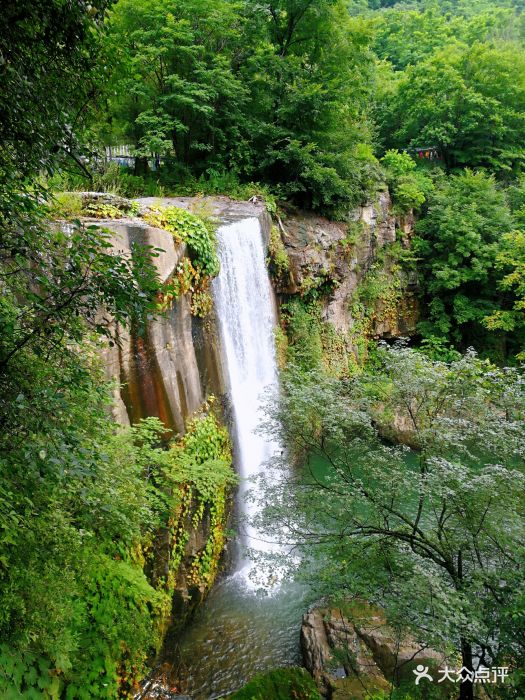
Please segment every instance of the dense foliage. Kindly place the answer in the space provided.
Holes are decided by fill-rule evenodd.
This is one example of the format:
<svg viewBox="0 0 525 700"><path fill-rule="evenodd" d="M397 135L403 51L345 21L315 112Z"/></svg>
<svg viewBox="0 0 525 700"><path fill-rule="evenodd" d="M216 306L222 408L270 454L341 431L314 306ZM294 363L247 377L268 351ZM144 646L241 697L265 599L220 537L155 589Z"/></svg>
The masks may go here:
<svg viewBox="0 0 525 700"><path fill-rule="evenodd" d="M172 304L174 300L185 294L189 296L192 315L205 318L211 310L210 280L219 273L219 262L216 251L215 228L213 222L209 219L204 220L178 207L165 207L161 209L155 208L145 216L148 223L168 231L172 234L177 244L185 244L188 255L184 255L178 263L175 273L162 288L159 300L162 309Z"/></svg>
<svg viewBox="0 0 525 700"><path fill-rule="evenodd" d="M296 0L260 3L154 0L120 0L110 13L104 53L108 68L104 103L93 126L100 143L128 143L136 157L134 175L111 166L106 174L94 169L96 185L130 195L174 193L229 193L237 197L273 194L343 219L353 207L374 197L384 181L389 186L395 211L402 217L413 209L422 220L418 231L422 308L428 309L419 329L423 339L440 338L464 350L472 344L499 362L514 357L524 350L520 284L512 281L515 261L508 253L509 240L519 241L520 219L515 193L522 190L521 177L525 123L525 23L520 2L422 0L410 2L355 2ZM476 217L449 204L480 201L484 181L492 182L492 214L486 203L484 234ZM434 239L442 227L456 240L447 261L436 251ZM456 259L463 270L455 280L448 274ZM209 307L205 293L201 303L196 295L196 312ZM66 178L66 184L86 187L86 180ZM475 236L479 244L475 260L471 258ZM184 269L182 279L189 280L193 272Z"/></svg>
<svg viewBox="0 0 525 700"><path fill-rule="evenodd" d="M20 176L33 175L36 170L49 168L59 151L77 154L79 128L85 123L90 101L100 90L100 73L97 62L101 31L106 12L114 0L99 0L92 6L83 2L71 3L61 0L20 0L3 8L0 24L0 118L2 125L0 140L0 171L3 187Z"/></svg>
<svg viewBox="0 0 525 700"><path fill-rule="evenodd" d="M116 323L141 335L147 322L182 294L190 295L193 315L204 316L210 309L209 282L218 272L213 227L179 209L151 210L149 222L169 230L188 249L169 285L160 285L152 258L156 252L134 245L128 258L115 254L106 232L75 220L84 212L78 195L64 194L52 203L48 185L116 191L126 195L221 192L242 198L264 195L274 215L278 198L349 222L340 255L349 255L360 235L349 213L388 187L399 223L417 215L411 252L398 240L382 261L376 257L352 302L352 337L342 337L323 317L323 304L339 284L330 270L305 277L295 299L284 300L279 340L281 365L289 365L274 431L309 464L311 480L295 482L293 494L280 483L269 486L272 527L297 535L324 591L363 596L385 606L393 623L442 648L453 647L469 665L474 657L523 669L523 377L518 370L497 368L525 357L525 181L522 173L525 131L525 14L522 0L141 0L97 1L20 0L3 4L0 22L0 694L6 698L109 698L129 696L149 654L158 649L169 613L170 597L189 538L187 523L209 523L209 538L188 564L188 582L205 586L213 582L223 544L231 456L228 437L209 406L167 450L165 426L151 419L121 431L108 420L114 388L107 385L99 357ZM421 352L398 349L376 352L368 344L376 306L390 314L401 296L398 271L406 267L419 278L422 317L415 342ZM255 680L245 693L316 697L313 687L293 670ZM277 226L270 238L269 268L284 289L293 273ZM171 566L165 579L151 576L154 542L160 528L173 539ZM133 173L101 160L105 145L129 144L136 159ZM105 203L87 212L95 218L119 217L119 207ZM382 443L382 435L409 440L415 453ZM507 695L521 698L523 680L516 672ZM391 434L401 415L408 434ZM65 228L48 223L51 217L69 219Z"/></svg>
<svg viewBox="0 0 525 700"><path fill-rule="evenodd" d="M483 329L483 320L504 303L502 292L497 286L498 272L494 267L504 234L510 233L512 223L504 194L496 186L494 180L480 173L465 172L440 181L430 196L426 215L417 225L417 237L414 242L414 252L422 258L420 269L424 276L428 302L428 333L446 337L451 336L454 340L480 347L480 333Z"/></svg>
<svg viewBox="0 0 525 700"><path fill-rule="evenodd" d="M176 571L166 580L155 580L144 573L151 570L152 543L160 530L172 523L180 560L186 554L184 514L198 524L206 512L211 524L209 541L190 564L193 584L208 584L213 578L224 542L224 507L231 478L228 436L212 414L195 418L172 451L165 449L166 427L152 418L133 428L119 429L109 419L114 388L107 384L100 358L106 344L114 342L114 323L140 331L156 311L159 283L151 249L133 245L130 257L116 255L107 232L74 220L77 197L63 198L59 205L74 221L64 227L49 223L48 194L38 180L43 170L52 170L65 150L78 160L75 143L101 74L96 63L107 2L91 5L58 1L14 4L3 11L0 64L2 131L0 137L0 407L0 695L4 698L103 698L131 696L149 654L158 650L170 611ZM202 255L198 237L193 247Z"/></svg>
<svg viewBox="0 0 525 700"><path fill-rule="evenodd" d="M429 360L419 352L401 347L378 352L375 371L347 380L332 379L318 370L305 371L291 365L283 378L284 397L274 408L267 426L270 435L278 434L305 469L265 484L263 526L278 540L301 547L304 555L299 562L304 574L321 593L365 599L384 606L395 628L414 633L421 642L460 656L465 667L472 668L474 657L486 665L506 665L519 672L524 661L523 598L524 570L523 491L524 401L522 372L499 370L470 353L449 364ZM385 433L413 448L386 445L381 438ZM499 692L520 698L520 690L499 688ZM288 455L274 461L287 471ZM515 684L522 682L516 672Z"/></svg>
<svg viewBox="0 0 525 700"><path fill-rule="evenodd" d="M293 197L305 204L336 212L359 202L368 186L373 162L367 144L370 138L364 108L371 85L366 78L373 66L368 50L369 32L363 23L351 20L341 0L252 3L191 0L180 4L167 0L121 0L112 14L109 51L116 65L108 112L111 138L120 138L133 145L138 156L157 153L165 157L165 171L172 184L190 176L216 177L227 170L244 180L257 180L273 184L282 196Z"/></svg>
<svg viewBox="0 0 525 700"><path fill-rule="evenodd" d="M224 542L224 505L231 479L229 437L211 414L193 419L186 435L168 450L163 447L164 426L156 419L148 419L132 429L118 430L107 420L107 405L111 399L96 371L89 374L62 365L61 372L70 383L54 404L47 393L43 398L56 415L25 441L2 462L11 472L3 472L2 541L2 596L0 689L3 697L60 697L83 698L127 696L134 690L148 654L158 651L171 605L170 599L188 536L183 524L188 512L197 524L208 508L211 520L210 537L203 551L196 554L191 564L190 579L196 586L213 581ZM144 572L152 567L153 543L160 529L175 521L174 534L177 556L172 559L169 579L150 581ZM23 396L18 399L20 414L30 411Z"/></svg>

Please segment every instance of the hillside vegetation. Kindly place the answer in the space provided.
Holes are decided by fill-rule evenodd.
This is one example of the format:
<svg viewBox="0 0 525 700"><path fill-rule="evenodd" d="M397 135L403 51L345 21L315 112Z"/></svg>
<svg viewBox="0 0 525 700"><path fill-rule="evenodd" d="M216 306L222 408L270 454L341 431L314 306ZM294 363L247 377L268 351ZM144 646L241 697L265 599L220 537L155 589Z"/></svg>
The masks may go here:
<svg viewBox="0 0 525 700"><path fill-rule="evenodd" d="M159 303L195 288L193 315L205 316L211 307L208 284L218 272L215 239L208 223L173 211L152 216L190 249L184 269L169 293L160 284L150 249L134 246L131 259L115 254L106 232L71 215L67 228L48 221L78 200L56 193L90 189L131 197L222 194L241 199L263 196L278 225L283 206L314 211L352 226L354 210L388 189L398 221L415 214L415 232L409 251L395 248L418 279L421 314L411 348L370 350L366 367L356 359L354 377L326 376L312 324L320 289L332 291L328 279L310 288L294 319L304 345L284 370L283 436L302 459L307 452L303 437L336 467L329 494L317 484L317 505L298 503L299 525L320 527L328 513L335 516L337 538L326 541L317 570L321 593L347 591L388 604L393 617L422 631L433 624L429 639L453 649L468 664L475 658L511 667L512 683L493 689L494 697L523 699L523 634L525 615L523 504L523 360L525 356L525 17L523 0L117 0L20 0L2 5L0 30L0 695L7 700L48 698L87 699L132 697L168 624L177 566L188 534L178 517L192 508L194 524L209 516L213 531L195 568L197 582L212 583L225 539L225 509L232 478L230 442L218 408L207 404L188 420L185 435L166 435L166 426L152 418L124 430L108 420L115 387L106 383L100 349L113 342L112 323L141 334L149 321L166 310ZM378 405L384 407L386 423L416 407L415 430L420 432L418 467L405 468L402 449L384 446L377 431ZM239 697L292 688L297 697L315 697L317 692L299 672L257 678ZM164 527L178 533L170 571L162 581L151 577L152 541ZM271 241L272 264L284 275L287 265L278 228ZM105 160L105 147L129 146L127 167ZM275 519L289 505L286 494L276 492ZM349 459L350 449L360 449L371 465ZM473 698L472 684L464 685L461 698Z"/></svg>

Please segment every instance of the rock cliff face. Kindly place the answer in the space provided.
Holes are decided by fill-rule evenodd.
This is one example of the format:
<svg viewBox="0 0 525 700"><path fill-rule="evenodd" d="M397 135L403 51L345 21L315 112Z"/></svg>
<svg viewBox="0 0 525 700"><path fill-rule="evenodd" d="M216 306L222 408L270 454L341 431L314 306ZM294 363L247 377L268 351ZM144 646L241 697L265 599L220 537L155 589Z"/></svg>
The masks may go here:
<svg viewBox="0 0 525 700"><path fill-rule="evenodd" d="M188 298L184 296L176 300L164 316L151 320L145 329L126 331L117 327L118 344L106 350L105 363L108 377L116 380L114 418L124 424L134 423L144 417L157 415L174 434L183 434L186 419L197 411L211 393L223 399L225 392L224 372L219 351L216 320L213 312L204 320L192 316ZM289 263L287 275L274 283L280 300L300 295L313 284L327 280L329 292L323 295L323 320L328 322L340 333L351 336L356 320L352 305L361 286L373 269L379 268L387 280L400 277L391 258L383 253L398 241L406 246L411 235L413 223L409 217L403 222L392 215L389 193L382 193L377 202L356 210L350 223L336 223L309 213L289 212L279 220L277 226ZM113 232L113 245L120 253L129 254L133 244L149 245L158 252L155 262L160 278L165 281L172 277L180 260L186 253L184 244L176 244L171 233L149 225L141 216L129 216L132 211L143 214L151 207L175 206L216 218L221 224L255 216L260 222L264 236L269 240L272 222L263 202L233 202L227 198L145 198L137 200L133 207L129 201L99 193L83 193L83 206L112 205L124 210L123 218L96 221ZM186 564L205 543L208 536L206 517L196 527L192 526L192 513L189 507L171 530L159 534L153 579L167 577L173 534L178 528L188 529L189 535L177 577L175 606L179 612L187 606L187 602L200 600L204 592L188 584ZM413 280L401 276L402 293L397 296L395 308L385 309L386 301L380 298L374 300L367 332L374 337L397 337L414 332L417 313Z"/></svg>
<svg viewBox="0 0 525 700"><path fill-rule="evenodd" d="M350 223L335 223L308 213L288 212L276 225L289 263L286 275L275 281L276 292L281 300L302 294L314 284L328 282L322 297L323 320L329 322L337 332L351 337L357 321L353 305L360 288L373 271L379 269L386 280L400 279L401 292L396 296L394 308L380 297L371 301L366 332L373 337L397 337L413 333L417 316L414 280L399 273L391 256L385 254L397 241L402 246L408 245L413 223L410 218L401 221L392 215L388 193L383 193L376 203L356 210ZM225 376L219 351L216 319L213 312L204 320L192 316L188 299L184 295L175 301L165 316L151 320L145 329L116 330L119 342L106 350L105 361L107 376L116 380L114 418L125 425L145 417L157 415L174 434L183 434L186 419L197 411L211 393L222 399L225 393ZM227 198L187 198L139 199L133 209L126 200L118 201L103 194L87 193L82 197L91 204L110 203L126 212L121 219L96 220L98 224L113 231L113 248L127 255L134 243L147 245L159 251L154 263L163 282L172 277L180 260L186 253L184 244L177 245L169 232L150 226L139 216L130 216L131 210L142 214L151 206L175 206L217 218L221 224L255 216L260 222L264 236L269 241L272 223L263 202L233 202ZM190 562L209 538L209 519L205 516L194 526L192 511L190 506L175 516L171 528L160 533L155 546L155 565L150 574L153 579L168 579L176 531L184 530L188 535L176 577L173 613L179 621L201 599L206 590L192 583L188 575ZM353 644L358 664L369 667L374 653L350 624L344 621L327 626L316 610L305 621L303 628L303 646L308 667L318 676L333 649L341 645L341 634ZM385 678L374 668L370 672L380 687Z"/></svg>
<svg viewBox="0 0 525 700"><path fill-rule="evenodd" d="M187 298L183 297L176 301L164 317L151 321L143 333L127 332L120 328L116 329L118 344L106 351L106 369L109 377L114 379L123 387L117 392L115 404L115 418L122 423L133 423L144 417L157 416L170 428L181 433L184 429L184 419L201 406L209 384L207 367L199 367L196 338L200 329L194 329ZM168 279L185 253L184 245L176 246L170 233L151 227L138 219L131 220L105 221L101 223L114 233L113 245L120 252L128 255L133 242L163 250L154 261L163 282ZM211 375L217 377L215 353L210 353ZM216 381L213 390L221 390Z"/></svg>
<svg viewBox="0 0 525 700"><path fill-rule="evenodd" d="M414 334L418 313L416 294L417 280L415 273L411 275L396 269L396 259L389 254L390 247L397 242L401 248L407 248L413 231L413 216L408 216L402 219L393 215L389 192L381 192L376 202L354 210L351 223L336 223L312 214L290 212L280 223L279 229L289 261L288 276L279 280L276 287L282 298L304 293L312 284L314 280L325 280L331 284L330 292L325 295L323 305L323 320L330 322L339 333L349 334L358 319L352 311L352 305L356 298L356 293L372 270L381 270L386 280L396 281L398 295L394 306L380 296L374 300L370 315L370 327L368 331L372 337L393 338Z"/></svg>
<svg viewBox="0 0 525 700"><path fill-rule="evenodd" d="M155 416L160 418L173 435L184 434L186 419L199 410L210 395L218 397L225 413L225 384L214 313L203 319L192 316L188 296L181 296L164 315L151 320L145 329L125 331L116 327L117 344L106 348L104 357L107 377L115 381L114 419L123 424L132 424L145 417ZM208 582L197 582L190 566L197 554L204 550L212 529L209 513L205 512L200 518L196 516L197 505L190 496L172 517L168 527L161 531L153 543L153 564L147 574L153 583L172 580L173 600L171 622L177 621L177 628L207 592ZM162 281L170 280L186 250L184 244L176 245L171 233L148 225L143 218L126 216L120 219L96 220L97 224L113 232L112 243L116 251L129 256L133 244L147 245L156 250L155 266ZM250 217L259 218L264 236L269 237L270 220L263 203L257 202L250 203L232 202L226 198L201 199L191 198L138 200L139 213L151 206L175 206L204 213L226 223ZM119 204L118 200L94 193L85 193L86 201ZM182 540L184 548L182 555L177 548Z"/></svg>
<svg viewBox="0 0 525 700"><path fill-rule="evenodd" d="M204 321L191 316L189 300L183 295L163 317L151 321L143 333L126 333L118 328L119 344L107 350L105 360L108 377L113 378L123 387L115 396L115 418L122 423L134 422L146 416L159 416L168 427L180 433L184 431L184 420L196 411L211 392L221 397L225 390L214 315ZM184 244L176 245L171 233L150 226L141 218L124 218L116 220L97 220L98 224L114 232L113 244L116 250L128 255L133 243L151 246L159 252L154 263L163 282L171 277L185 252ZM149 205L164 206L175 206L190 210L202 211L224 223L251 217L259 218L265 236L269 235L270 221L264 205L259 202L250 203L234 202L226 198L167 198L163 199L138 199L139 209L146 209Z"/></svg>
<svg viewBox="0 0 525 700"><path fill-rule="evenodd" d="M334 700L358 700L383 691L389 692L392 681L413 680L413 668L420 664L429 667L440 668L446 660L444 656L435 651L417 643L413 638L400 636L388 626L381 611L361 602L350 606L344 611L340 609L316 608L304 615L301 631L301 642L304 664L314 677L324 695Z"/></svg>

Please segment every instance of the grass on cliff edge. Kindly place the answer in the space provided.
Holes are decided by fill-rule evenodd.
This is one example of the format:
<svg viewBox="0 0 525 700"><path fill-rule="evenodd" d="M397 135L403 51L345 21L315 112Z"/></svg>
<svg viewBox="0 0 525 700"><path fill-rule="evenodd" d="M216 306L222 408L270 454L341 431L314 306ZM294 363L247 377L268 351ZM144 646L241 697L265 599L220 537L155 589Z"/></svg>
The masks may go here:
<svg viewBox="0 0 525 700"><path fill-rule="evenodd" d="M241 690L230 696L229 700L322 700L312 678L304 668L284 668L257 675Z"/></svg>

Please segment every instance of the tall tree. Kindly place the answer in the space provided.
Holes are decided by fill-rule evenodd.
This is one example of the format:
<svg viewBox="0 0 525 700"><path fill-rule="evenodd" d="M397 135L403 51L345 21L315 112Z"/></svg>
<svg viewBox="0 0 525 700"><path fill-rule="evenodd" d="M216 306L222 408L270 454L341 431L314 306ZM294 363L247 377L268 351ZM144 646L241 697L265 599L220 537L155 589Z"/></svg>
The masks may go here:
<svg viewBox="0 0 525 700"><path fill-rule="evenodd" d="M399 83L398 91L391 104L383 125L386 143L399 147L422 146L429 145L437 147L447 167L485 167L498 174L519 173L523 163L522 141L525 135L525 53L518 44L490 46L486 43L476 42L470 46L453 43L407 69Z"/></svg>
<svg viewBox="0 0 525 700"><path fill-rule="evenodd" d="M133 321L140 325L151 310L158 285L149 250L135 248L131 260L115 255L105 232L76 223L65 229L49 224L45 200L48 194L39 179L43 171L53 172L63 152L78 160L77 132L98 90L101 71L97 65L103 21L109 1L99 0L93 4L63 0L20 1L3 6L0 21L0 286L0 638L0 694L4 697L58 697L83 663L87 664L68 696L82 698L117 696L118 667L127 652L130 665L139 663L152 632L151 610L160 600L139 570L122 556L140 535L140 511L148 518L148 499L140 462L133 454L133 437L122 447L107 419L109 391L96 358L99 338L108 332L109 315L127 324ZM114 595L119 586L124 596Z"/></svg>
<svg viewBox="0 0 525 700"><path fill-rule="evenodd" d="M424 334L448 337L464 347L486 341L483 319L504 304L497 286L498 273L495 268L501 237L512 229L512 222L503 192L497 188L494 179L482 173L467 171L456 176L440 179L429 197L427 214L417 223L417 235L414 241L414 250L420 258L424 299L427 311L427 320L420 325Z"/></svg>
<svg viewBox="0 0 525 700"><path fill-rule="evenodd" d="M110 50L114 72L114 95L109 98L109 115L114 137L131 141L142 156L154 150L166 156L171 177L211 175L230 170L244 181L257 180L276 185L280 192L302 203L336 213L362 200L377 181L370 147L370 131L365 114L366 99L372 86L373 62L368 46L372 36L366 22L351 19L342 0L290 0L271 2L211 2L195 0L181 4L170 0L121 0L111 18Z"/></svg>
<svg viewBox="0 0 525 700"><path fill-rule="evenodd" d="M100 37L106 12L114 0L99 0L92 5L82 2L71 3L66 0L20 0L20 2L5 4L0 19L0 118L2 125L0 136L0 181L3 185L19 180L26 175L50 168L60 150L75 153L75 134L99 88L100 71L95 69L100 43Z"/></svg>
<svg viewBox="0 0 525 700"><path fill-rule="evenodd" d="M371 37L370 28L365 22L350 19L345 4L337 0L314 2L310 0L273 0L267 3L248 3L252 18L248 28L251 47L256 47L248 55L243 71L251 91L249 110L253 153L250 168L255 176L269 182L277 182L283 195L294 197L306 206L328 210L340 214L366 197L368 188L375 188L373 159L367 145L370 141L370 130L365 113L368 96L373 86L374 69L369 48Z"/></svg>
<svg viewBox="0 0 525 700"><path fill-rule="evenodd" d="M197 0L177 4L171 0L124 0L116 6L111 18L108 51L116 71L113 78L114 95L110 97L110 113L115 133L134 145L139 155L154 153L170 156L172 167L191 168L198 174L209 168L228 164L230 149L242 148L240 142L245 136L242 127L242 109L246 99L246 89L234 74L233 63L242 54L241 31L245 21L238 2Z"/></svg>
<svg viewBox="0 0 525 700"><path fill-rule="evenodd" d="M525 657L523 618L524 528L521 514L524 503L525 398L522 372L494 369L470 353L450 364L430 361L416 351L400 348L380 350L376 372L344 381L330 379L320 373L290 371L284 379L282 401L274 407L267 427L290 450L273 464L286 470L280 478L261 476L265 491L263 519L275 539L297 545L302 555L295 561L318 592L360 597L385 607L389 618L400 630L411 631L422 643L458 653L468 670L478 663L510 666L518 672ZM401 426L414 451L384 444L376 426L388 427ZM473 684L461 683L460 698L473 699ZM290 455L296 460L297 468L286 478Z"/></svg>

